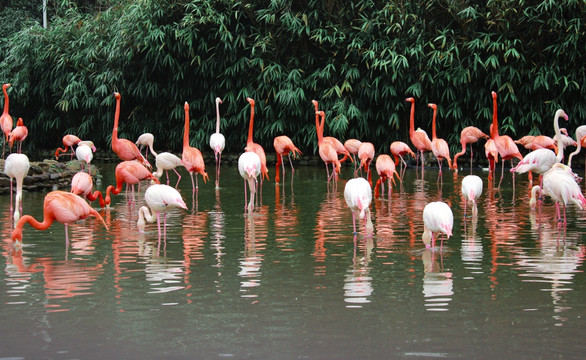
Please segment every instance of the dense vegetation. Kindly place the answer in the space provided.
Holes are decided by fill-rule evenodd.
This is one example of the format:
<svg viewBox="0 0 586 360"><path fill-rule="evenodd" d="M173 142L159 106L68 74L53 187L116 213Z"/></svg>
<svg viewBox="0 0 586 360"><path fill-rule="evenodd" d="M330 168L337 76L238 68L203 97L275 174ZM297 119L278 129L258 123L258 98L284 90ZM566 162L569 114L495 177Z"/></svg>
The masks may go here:
<svg viewBox="0 0 586 360"><path fill-rule="evenodd" d="M243 151L250 109L245 99L248 95L256 100L255 140L272 152L272 137L287 133L304 152L311 153L316 147L312 99L317 99L327 114L326 132L341 139L352 138L373 141L378 151L388 152L389 143L398 139L408 142L408 107L404 100L408 96L416 97L416 125L429 130L432 113L426 103L438 103L438 135L446 139L454 149L459 147L459 132L464 126L475 125L487 132L492 108L490 90L499 94L501 132L517 137L530 133L552 134L551 120L556 109L563 107L570 116L569 132L586 119L586 47L585 2L581 0L490 0L486 2L431 0L404 1L340 0L279 0L263 1L203 0L63 1L53 4L49 28L27 23L1 44L0 82L11 82L11 115L24 118L30 129L29 148L56 148L65 132L91 139L103 148L109 146L114 110L113 90L122 93L121 137L134 139L144 132L154 132L157 149L181 150L183 102L191 103L192 144L206 151L208 138L215 128L214 98L219 95L224 101L221 110L229 152Z"/></svg>

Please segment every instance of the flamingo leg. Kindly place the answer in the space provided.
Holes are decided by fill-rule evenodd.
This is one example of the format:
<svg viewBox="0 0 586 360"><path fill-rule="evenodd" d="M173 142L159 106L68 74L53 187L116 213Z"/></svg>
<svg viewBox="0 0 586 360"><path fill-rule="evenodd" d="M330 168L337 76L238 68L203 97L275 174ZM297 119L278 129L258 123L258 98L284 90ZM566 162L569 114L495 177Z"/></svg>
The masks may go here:
<svg viewBox="0 0 586 360"><path fill-rule="evenodd" d="M190 174L192 185L192 192L195 193L196 189L193 178L193 174L191 171Z"/></svg>
<svg viewBox="0 0 586 360"><path fill-rule="evenodd" d="M165 172L167 179L167 185L169 185L170 181L168 173L168 170L165 170Z"/></svg>
<svg viewBox="0 0 586 360"><path fill-rule="evenodd" d="M353 223L353 234L355 235L357 234L356 227L355 213L356 212L352 211Z"/></svg>
<svg viewBox="0 0 586 360"><path fill-rule="evenodd" d="M178 170L174 169L172 170L177 174L178 178L175 188L177 189L179 182L181 179L181 175L176 171Z"/></svg>
<svg viewBox="0 0 586 360"><path fill-rule="evenodd" d="M247 210L247 201L248 203L247 196L248 198L247 193L247 184L245 179L244 182L244 187L245 197L244 210L246 214Z"/></svg>

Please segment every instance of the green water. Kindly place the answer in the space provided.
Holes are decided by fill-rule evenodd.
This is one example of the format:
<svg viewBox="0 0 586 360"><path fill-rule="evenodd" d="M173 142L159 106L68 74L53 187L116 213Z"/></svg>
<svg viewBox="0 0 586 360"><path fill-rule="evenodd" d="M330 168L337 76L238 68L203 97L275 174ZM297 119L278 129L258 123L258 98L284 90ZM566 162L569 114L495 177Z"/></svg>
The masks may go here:
<svg viewBox="0 0 586 360"><path fill-rule="evenodd" d="M69 226L70 245L66 250L63 224L56 223L44 232L25 226L22 251L15 251L10 243L9 196L1 196L0 212L7 221L0 225L3 241L0 286L1 320L0 359L224 359L318 359L449 358L480 359L511 358L576 359L584 357L583 325L586 308L584 299L585 211L570 207L567 231L558 231L553 204L547 199L540 213L528 209L529 185L526 176L518 177L513 191L510 174L506 174L501 190L488 185L486 173L477 172L485 180L477 219L464 218L459 184L467 171L456 174L444 170L442 186L437 183L437 170L426 169L423 181L414 169L408 169L402 186L396 185L390 199L374 200L371 206L376 235L365 239L361 231L354 239L351 214L343 199L344 184L353 171L345 167L337 187L326 186L324 168L298 167L292 184L289 172L284 186L264 181L262 200L252 216L244 216L244 186L236 168L223 167L220 190L215 190L213 181L203 184L192 201L191 181L183 169L180 190L190 209L172 211L167 218L166 237L158 241L157 224L148 224L144 235L136 231L137 210L147 184L143 182L136 205L129 205L122 194L114 198L111 209L101 211L110 231L92 217ZM421 240L423 208L427 202L441 200L449 203L454 214L454 234L439 251L426 250ZM43 193L24 193L24 213L42 218ZM105 176L99 190L113 182L114 164L97 164Z"/></svg>

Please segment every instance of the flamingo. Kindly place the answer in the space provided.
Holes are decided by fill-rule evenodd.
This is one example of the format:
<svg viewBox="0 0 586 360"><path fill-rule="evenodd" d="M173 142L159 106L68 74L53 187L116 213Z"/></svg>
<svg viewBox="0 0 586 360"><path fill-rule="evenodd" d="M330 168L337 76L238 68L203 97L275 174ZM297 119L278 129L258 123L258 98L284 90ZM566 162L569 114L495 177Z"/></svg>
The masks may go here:
<svg viewBox="0 0 586 360"><path fill-rule="evenodd" d="M448 239L452 235L453 223L453 214L450 207L444 202L438 201L429 203L426 205L423 211L424 231L422 237L423 242L427 248L435 249L435 240L439 234L445 234ZM443 236L440 245L440 251L443 245Z"/></svg>
<svg viewBox="0 0 586 360"><path fill-rule="evenodd" d="M334 147L331 142L325 142L323 136L323 129L316 120L316 130L318 141L319 154L321 158L324 162L326 166L328 184L331 177L336 179L336 174L340 174L341 163L339 159L338 160L338 155ZM325 119L325 111L318 111L317 114L319 116L323 119ZM333 171L331 176L329 175L328 164L332 164Z"/></svg>
<svg viewBox="0 0 586 360"><path fill-rule="evenodd" d="M11 201L10 208L11 213L14 209L14 214L13 216L15 224L20 217L22 210L22 195L23 179L27 174L30 167L30 163L28 158L25 154L13 153L6 158L4 165L4 172L10 179L10 197ZM14 205L13 209L12 197L13 189L12 180L16 178L16 191Z"/></svg>
<svg viewBox="0 0 586 360"><path fill-rule="evenodd" d="M542 193L540 185L536 185L532 187L531 191L530 202L529 200L530 209L536 209L537 199L540 198ZM537 194L537 193L539 192L539 198Z"/></svg>
<svg viewBox="0 0 586 360"><path fill-rule="evenodd" d="M577 127L575 132L577 147L577 149L569 155L568 162L568 166L570 166L571 168L572 157L580 153L582 147L586 147L586 139L584 138L586 135L586 125L582 125L578 127ZM585 165L585 171L586 169L586 163Z"/></svg>
<svg viewBox="0 0 586 360"><path fill-rule="evenodd" d="M483 184L482 180L479 176L473 175L468 175L463 178L461 185L461 192L465 199L465 205L464 216L466 216L466 211L467 203L470 202L472 203L472 215L474 218L477 214L477 205L476 200L482 193L483 188Z"/></svg>
<svg viewBox="0 0 586 360"><path fill-rule="evenodd" d="M586 206L586 199L581 192L580 188L570 168L563 164L557 163L543 175L543 183L542 192L551 197L556 204L556 210L558 223L558 227L562 222L559 205L562 204L563 208L563 224L565 229L567 223L566 218L566 206L570 203L577 205L580 209L584 209Z"/></svg>
<svg viewBox="0 0 586 360"><path fill-rule="evenodd" d="M563 159L564 149L562 142L561 133L559 126L559 118L562 117L568 122L568 116L562 109L558 109L555 113L553 123L554 127L554 131L557 137L557 144L554 149L557 149L557 155L551 150L544 148L539 148L529 153L513 168L510 171L514 173L523 173L529 171L533 171L541 175L547 171L556 163L561 163L562 159ZM537 146L534 140L533 145Z"/></svg>
<svg viewBox="0 0 586 360"><path fill-rule="evenodd" d="M2 159L5 155L5 147L7 142L9 141L8 138L13 126L13 122L12 118L9 113L9 98L7 93L7 89L12 85L7 83L2 86L4 97L4 107L2 115L0 117L0 126L4 135L3 150Z"/></svg>
<svg viewBox="0 0 586 360"><path fill-rule="evenodd" d="M200 150L189 145L189 129L190 123L189 110L189 106L188 102L185 102L184 107L185 116L184 135L183 142L182 163L189 173L191 178L193 195L198 189L198 182L197 174L201 174L205 184L207 182L208 176L205 170L205 164ZM195 181L195 185L193 178L194 173L196 174Z"/></svg>
<svg viewBox="0 0 586 360"><path fill-rule="evenodd" d="M370 185L372 186L370 167L370 165L375 155L375 149L373 144L369 142L362 142L359 149L358 153L358 157L360 160L360 167L363 167L367 174L367 178Z"/></svg>
<svg viewBox="0 0 586 360"><path fill-rule="evenodd" d="M262 146L258 144L253 142L254 115L255 100L251 98L247 98L247 100L251 106L251 110L249 128L247 142L245 149L245 151L249 152L253 152L257 154L261 161L261 190L262 188L262 182L264 178L269 179L268 173L268 169L266 165L266 157L265 152Z"/></svg>
<svg viewBox="0 0 586 360"><path fill-rule="evenodd" d="M279 172L279 165L282 165L283 175L285 173L283 160L282 159L283 156L287 155L290 163L292 173L294 172L294 168L291 159L291 152L295 158L296 157L303 153L294 145L292 141L289 137L285 135L281 135L274 138L273 143L277 157L276 169L275 182L280 183Z"/></svg>
<svg viewBox="0 0 586 360"><path fill-rule="evenodd" d="M553 139L557 146L558 137L559 139L560 137L564 150L569 146L577 146L577 143L573 138L568 135L568 132L566 128L560 128L560 135L554 135Z"/></svg>
<svg viewBox="0 0 586 360"><path fill-rule="evenodd" d="M397 164L400 157L401 162L400 173L399 179L402 180L404 172L408 166L402 157L408 154L415 158L416 156L414 152L410 148L407 144L401 141L395 141L390 144L390 151L394 158L394 163Z"/></svg>
<svg viewBox="0 0 586 360"><path fill-rule="evenodd" d="M436 136L436 123L437 105L429 102L428 106L433 109L432 132L432 140L431 144L432 148L432 151L438 162L439 170L439 175L442 176L442 164L444 157L448 162L448 168L451 169L452 165L451 158L449 152L449 147L446 141Z"/></svg>
<svg viewBox="0 0 586 360"><path fill-rule="evenodd" d="M463 149L458 153L454 155L452 170L458 171L457 160L461 155L465 154L467 145L470 144L470 169L472 169L473 150L472 145L477 142L482 138L486 140L490 138L489 136L476 127L472 126L468 126L463 129L460 134L460 143Z"/></svg>
<svg viewBox="0 0 586 360"><path fill-rule="evenodd" d="M498 187L500 188L501 183L504 176L504 162L507 160L511 160L511 164L513 158L517 158L521 161L523 158L513 140L509 136L505 135L499 135L498 130L497 105L497 93L492 90L493 106L493 119L491 131L491 138L494 142L494 144L502 160L501 176ZM514 177L515 173L513 173L513 187L514 185Z"/></svg>
<svg viewBox="0 0 586 360"><path fill-rule="evenodd" d="M334 137L329 136L323 137L323 132L325 124L325 117L321 119L321 123L322 124L318 124L319 118L318 113L317 115L319 103L315 100L311 100L315 108L316 114L316 129L318 125L320 125L322 136L325 143L330 143L335 150L338 155L343 155L343 159L340 159L340 163L344 162L349 156L352 162L354 161L352 158L350 153L338 139Z"/></svg>
<svg viewBox="0 0 586 360"><path fill-rule="evenodd" d="M254 206L254 198L256 186L257 177L260 175L262 166L260 158L255 152L246 152L241 154L238 161L238 168L240 175L244 178L245 200L245 211L252 213ZM246 205L247 197L247 192L246 188L247 182L251 195L250 202Z"/></svg>
<svg viewBox="0 0 586 360"><path fill-rule="evenodd" d="M105 203L107 206L111 203L110 194L118 195L121 191L124 183L132 187L132 193L134 193L134 185L139 183L141 181L147 179L153 180L154 182L159 183L159 180L147 169L140 163L136 161L123 161L116 166L115 171L116 186L110 185L106 188L106 194ZM127 190L127 197L128 195L128 188Z"/></svg>
<svg viewBox="0 0 586 360"><path fill-rule="evenodd" d="M375 165L379 178L376 183L374 191L375 197L379 197L379 187L383 186L382 187L384 192L384 182L387 181L388 185L388 197L390 200L391 190L392 188L391 183L392 181L394 185L394 176L397 175L395 163L390 156L385 154L380 154L377 158Z"/></svg>
<svg viewBox="0 0 586 360"><path fill-rule="evenodd" d="M158 234L160 240L161 234L160 213L163 213L163 232L166 236L166 213L171 210L176 208L187 209L187 207L179 192L175 188L162 184L153 184L147 188L144 195L147 206L142 206L138 212L138 217L137 226L140 233L144 233L145 229L145 221L151 223L157 220Z"/></svg>
<svg viewBox="0 0 586 360"><path fill-rule="evenodd" d="M413 97L410 97L404 100L411 103L410 118L410 128L409 133L411 142L416 148L420 155L422 162L422 172L424 169L424 151L432 151L432 146L431 141L425 132L426 131L415 131L414 126L415 101Z"/></svg>
<svg viewBox="0 0 586 360"><path fill-rule="evenodd" d="M82 171L83 169L83 163L85 162L89 167L89 173L91 173L91 164L90 164L93 158L93 153L92 149L88 144L84 142L80 142L76 148L75 152L76 156L76 157L82 164Z"/></svg>
<svg viewBox="0 0 586 360"><path fill-rule="evenodd" d="M346 183L344 191L344 197L347 205L352 212L353 222L353 233L357 235L356 226L356 215L358 215L359 219L364 219L365 235L366 237L371 236L374 230L371 218L370 206L372 199L372 192L371 187L367 180L361 177L351 179Z"/></svg>
<svg viewBox="0 0 586 360"><path fill-rule="evenodd" d="M532 143L535 137L536 136L530 135L526 135L517 140L514 140L515 143L521 145L526 149L533 150L532 147Z"/></svg>
<svg viewBox="0 0 586 360"><path fill-rule="evenodd" d="M352 161L354 164L354 175L356 178L357 174L357 157L359 148L362 143L360 140L354 139L348 139L343 144L345 149L350 153L352 157Z"/></svg>
<svg viewBox="0 0 586 360"><path fill-rule="evenodd" d="M25 215L20 218L16 224L15 228L12 233L11 238L16 245L22 243L22 231L25 224L28 223L34 228L38 230L47 230L55 220L65 225L65 232L66 244L69 245L68 226L81 219L85 219L89 216L93 216L99 219L108 230L108 227L101 215L79 196L69 192L61 191L52 191L45 196L43 208L44 219L41 223L29 215Z"/></svg>
<svg viewBox="0 0 586 360"><path fill-rule="evenodd" d="M485 150L485 155L489 163L489 171L488 180L492 182L493 176L493 174L495 170L495 165L497 161L498 163L498 152L495 145L493 140L492 139L488 139L485 144L484 146ZM492 130L492 125L490 127Z"/></svg>
<svg viewBox="0 0 586 360"><path fill-rule="evenodd" d="M181 179L181 175L177 172L176 167L183 166L182 160L177 156L171 153L167 152L163 152L156 155L155 163L157 170L154 174L158 180L162 175L163 171L165 171L167 179L167 185L169 185L169 181L168 170L173 170L177 174L178 178L175 188L177 188L179 183Z"/></svg>
<svg viewBox="0 0 586 360"><path fill-rule="evenodd" d="M152 155L156 158L157 154L154 150L153 146L154 144L154 135L151 133L144 133L140 135L135 143L135 145L140 146L139 152L140 150L141 152L143 148L145 149L145 153L144 158L148 160L147 155L148 157L148 151L150 151Z"/></svg>
<svg viewBox="0 0 586 360"><path fill-rule="evenodd" d="M61 152L65 153L71 147L71 151L70 155L72 160L74 153L73 146L78 144L81 140L76 136L71 134L67 134L69 135L65 135L62 139L62 142L64 146L64 148L57 148L55 152L55 156L58 161Z"/></svg>
<svg viewBox="0 0 586 360"><path fill-rule="evenodd" d="M11 150L14 142L15 141L19 141L17 152L20 153L22 149L22 142L25 140L28 135L28 128L24 125L23 120L22 118L18 118L16 127L11 131L8 138L9 142L9 146Z"/></svg>
<svg viewBox="0 0 586 360"><path fill-rule="evenodd" d="M220 119L219 104L222 104L222 100L220 97L216 97L215 101L216 107L216 132L210 136L209 144L214 152L216 164L216 188L219 188L220 166L221 158L221 154L224 149L225 145L225 139L224 135L220 133Z"/></svg>
<svg viewBox="0 0 586 360"><path fill-rule="evenodd" d="M116 100L116 105L115 116L112 135L111 145L113 152L115 152L121 160L126 161L137 160L149 169L152 168L151 164L143 157L141 153L136 144L131 141L126 139L122 139L118 138L118 128L120 112L120 102L121 96L118 92L114 92L114 96Z"/></svg>
<svg viewBox="0 0 586 360"><path fill-rule="evenodd" d="M93 188L93 180L90 174L80 171L73 176L71 184L71 188L70 192L85 198L89 200L90 202L98 199L101 208L104 208L106 204L104 198L102 194L99 190L92 192Z"/></svg>

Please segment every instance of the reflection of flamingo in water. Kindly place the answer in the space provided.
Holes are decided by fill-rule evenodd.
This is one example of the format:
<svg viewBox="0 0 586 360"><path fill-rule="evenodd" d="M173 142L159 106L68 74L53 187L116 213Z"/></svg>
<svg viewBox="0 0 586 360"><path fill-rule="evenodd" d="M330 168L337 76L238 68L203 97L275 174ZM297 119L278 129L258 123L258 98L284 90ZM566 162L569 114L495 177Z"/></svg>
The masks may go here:
<svg viewBox="0 0 586 360"><path fill-rule="evenodd" d="M27 174L30 167L30 163L28 157L24 154L13 153L7 157L4 166L4 172L10 179L10 211L15 211L13 216L15 224L19 220L22 210L22 195L23 179ZM13 186L13 179L16 179L16 184L17 188L15 196L14 209L12 200Z"/></svg>
<svg viewBox="0 0 586 360"><path fill-rule="evenodd" d="M43 208L44 217L41 223L29 215L25 215L19 219L11 236L14 242L22 242L22 231L25 224L28 223L34 228L38 230L47 230L55 220L64 224L65 228L66 244L69 245L68 225L73 223L81 219L84 219L91 215L99 219L108 230L108 227L101 216L96 210L89 206L87 202L77 195L68 192L60 191L52 191L45 196Z"/></svg>
<svg viewBox="0 0 586 360"><path fill-rule="evenodd" d="M137 222L137 225L139 232L144 232L145 228L145 221L150 222L157 221L158 233L159 240L161 236L161 228L160 213L163 213L163 231L166 236L166 213L171 210L177 208L188 209L180 194L175 188L162 184L153 184L145 192L145 199L147 206L142 206L138 212L139 218ZM152 213L149 212L149 208Z"/></svg>

